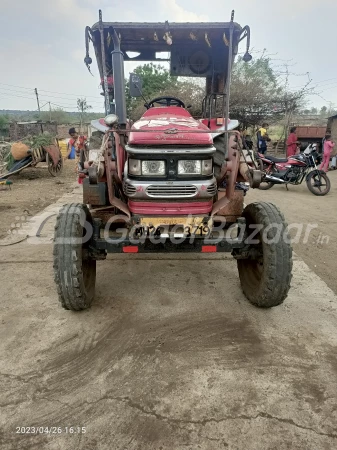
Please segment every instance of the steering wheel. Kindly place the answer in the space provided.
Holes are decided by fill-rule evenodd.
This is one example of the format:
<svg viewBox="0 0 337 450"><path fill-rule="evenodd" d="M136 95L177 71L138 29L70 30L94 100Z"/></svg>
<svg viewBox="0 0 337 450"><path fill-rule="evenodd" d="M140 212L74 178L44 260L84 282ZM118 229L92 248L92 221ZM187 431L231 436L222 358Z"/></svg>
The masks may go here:
<svg viewBox="0 0 337 450"><path fill-rule="evenodd" d="M148 108L154 107L155 102L156 103L162 106L168 106L166 107L172 106L176 106L180 107L185 108L185 105L183 101L178 98L170 96L161 96L163 97L158 97L150 101L147 105Z"/></svg>

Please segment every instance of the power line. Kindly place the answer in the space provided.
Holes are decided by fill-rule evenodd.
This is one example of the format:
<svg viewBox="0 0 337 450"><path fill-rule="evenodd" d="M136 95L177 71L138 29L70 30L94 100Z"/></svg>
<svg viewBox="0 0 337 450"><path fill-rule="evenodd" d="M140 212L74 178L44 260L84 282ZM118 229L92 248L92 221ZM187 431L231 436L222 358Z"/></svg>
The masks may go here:
<svg viewBox="0 0 337 450"><path fill-rule="evenodd" d="M98 99L97 98L96 96L92 96L81 94L73 94L68 93L52 91L47 90L39 89L39 92L47 92L59 94L64 95L79 97L94 98ZM28 88L20 86L3 83L0 83L0 85L9 86L31 91L34 91L34 88Z"/></svg>
<svg viewBox="0 0 337 450"><path fill-rule="evenodd" d="M69 101L72 100L76 101L75 99L71 99L66 97L62 97L50 95L47 96L43 94L43 97L50 98L62 99L69 100ZM26 92L18 91L17 90L0 88L0 91L8 91L20 94L26 94ZM99 102L94 102L90 101L90 103L97 103ZM39 90L39 92L45 92L41 90L41 91ZM34 92L33 90L32 92Z"/></svg>
<svg viewBox="0 0 337 450"><path fill-rule="evenodd" d="M5 95L7 96L7 98L17 97L22 98L33 100L35 100L35 98L33 97L22 96L20 95L8 94L1 92L0 93L2 96Z"/></svg>

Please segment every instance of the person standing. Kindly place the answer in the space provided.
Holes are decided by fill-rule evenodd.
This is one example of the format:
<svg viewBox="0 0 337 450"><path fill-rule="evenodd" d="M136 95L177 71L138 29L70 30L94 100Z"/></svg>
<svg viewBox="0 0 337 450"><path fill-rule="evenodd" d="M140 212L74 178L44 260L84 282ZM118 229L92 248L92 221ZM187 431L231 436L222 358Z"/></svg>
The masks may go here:
<svg viewBox="0 0 337 450"><path fill-rule="evenodd" d="M298 145L299 143L297 139L296 131L296 127L292 127L290 130L290 133L287 139L287 144L286 142L287 148L287 156L288 158L297 154L298 152Z"/></svg>
<svg viewBox="0 0 337 450"><path fill-rule="evenodd" d="M320 170L322 170L326 172L328 172L329 168L330 159L332 151L335 145L331 138L331 135L327 135L324 142L323 159L322 163L320 166Z"/></svg>
<svg viewBox="0 0 337 450"><path fill-rule="evenodd" d="M76 130L75 128L70 128L69 131L70 139L68 145L68 149L67 158L69 158L74 148L75 152L76 169L75 170L77 171L79 160L80 162L80 157L81 151L82 149L85 153L86 151L87 141L87 137L84 135L79 135Z"/></svg>
<svg viewBox="0 0 337 450"><path fill-rule="evenodd" d="M270 139L267 132L269 127L269 123L263 123L261 128L258 130L257 135L257 140L258 152L262 154L266 154L267 150L267 144L270 140Z"/></svg>

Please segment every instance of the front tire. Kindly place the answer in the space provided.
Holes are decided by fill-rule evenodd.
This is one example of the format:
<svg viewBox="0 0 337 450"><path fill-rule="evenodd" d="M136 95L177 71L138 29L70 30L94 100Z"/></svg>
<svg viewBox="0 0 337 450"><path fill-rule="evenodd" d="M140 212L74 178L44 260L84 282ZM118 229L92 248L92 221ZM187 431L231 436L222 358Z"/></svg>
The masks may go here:
<svg viewBox="0 0 337 450"><path fill-rule="evenodd" d="M89 308L94 298L96 275L96 261L91 258L88 251L88 238L91 237L92 229L92 220L91 215L87 206L82 204L70 204L62 207L56 220L54 239L54 279L57 287L60 303L64 309L76 311L83 310Z"/></svg>
<svg viewBox="0 0 337 450"><path fill-rule="evenodd" d="M269 308L280 305L287 297L292 276L292 249L287 230L287 224L282 213L273 203L257 202L248 205L243 212L243 216L246 220L248 237L258 225L260 232L252 238L258 242L250 244L253 251L255 251L255 255L249 259L237 259L240 280L243 292L249 301L256 306L260 307ZM248 228L252 226L255 228Z"/></svg>
<svg viewBox="0 0 337 450"><path fill-rule="evenodd" d="M331 186L330 180L325 172L318 170L314 170L309 173L306 180L307 186L311 193L312 193L317 196L323 196L329 193Z"/></svg>

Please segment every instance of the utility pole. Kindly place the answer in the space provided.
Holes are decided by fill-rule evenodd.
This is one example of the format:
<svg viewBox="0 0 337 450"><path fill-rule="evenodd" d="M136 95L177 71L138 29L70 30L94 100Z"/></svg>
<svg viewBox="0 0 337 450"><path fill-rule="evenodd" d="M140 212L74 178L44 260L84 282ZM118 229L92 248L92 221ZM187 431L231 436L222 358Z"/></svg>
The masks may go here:
<svg viewBox="0 0 337 450"><path fill-rule="evenodd" d="M50 123L52 121L51 114L51 104L49 101L49 115Z"/></svg>
<svg viewBox="0 0 337 450"><path fill-rule="evenodd" d="M41 113L38 94L37 88L35 88L35 93L37 101L37 103L39 114L39 118L41 118Z"/></svg>
<svg viewBox="0 0 337 450"><path fill-rule="evenodd" d="M35 88L35 93L37 101L37 103L39 114L39 118L41 121L41 113L38 94L37 88ZM43 128L42 123L40 124L41 128L41 132L43 133Z"/></svg>

